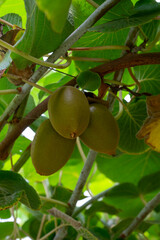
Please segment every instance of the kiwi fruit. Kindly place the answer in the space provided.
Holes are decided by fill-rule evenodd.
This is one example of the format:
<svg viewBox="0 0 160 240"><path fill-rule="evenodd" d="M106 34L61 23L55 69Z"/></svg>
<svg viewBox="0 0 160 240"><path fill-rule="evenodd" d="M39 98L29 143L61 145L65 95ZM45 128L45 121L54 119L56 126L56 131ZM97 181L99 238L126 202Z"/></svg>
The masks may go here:
<svg viewBox="0 0 160 240"><path fill-rule="evenodd" d="M98 152L107 154L112 155L114 155L117 146L119 141L119 134L120 136L118 125L116 121L112 115L107 108L107 107L101 104L93 103L94 104L90 104L90 120L89 124L87 128L80 137L81 140L90 148Z"/></svg>
<svg viewBox="0 0 160 240"><path fill-rule="evenodd" d="M89 105L88 101L86 97L82 92L75 88L71 86L65 86L56 90L51 96L49 100L48 106L49 118L54 129L61 135L66 138L73 139L82 134L87 127L88 125L90 116Z"/></svg>
<svg viewBox="0 0 160 240"><path fill-rule="evenodd" d="M37 131L31 146L31 155L32 161L37 173L47 176L52 174L56 172L64 166L70 157L73 151L75 144L75 139L67 139L58 134L53 128L49 120L47 119L41 124L37 130Z"/></svg>

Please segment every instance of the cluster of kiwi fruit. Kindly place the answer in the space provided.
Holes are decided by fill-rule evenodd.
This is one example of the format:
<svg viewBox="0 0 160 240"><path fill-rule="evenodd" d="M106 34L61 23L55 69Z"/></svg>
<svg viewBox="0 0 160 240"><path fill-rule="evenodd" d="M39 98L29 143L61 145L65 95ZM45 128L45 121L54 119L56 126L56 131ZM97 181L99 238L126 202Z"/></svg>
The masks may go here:
<svg viewBox="0 0 160 240"><path fill-rule="evenodd" d="M56 172L64 166L73 152L77 137L79 136L82 141L90 148L101 153L114 154L119 140L119 129L116 121L105 105L97 103L89 104L88 100L83 92L71 86L64 86L56 90L50 97L48 105L49 119L45 120L39 127L34 138L31 149L31 156L34 167L39 174L48 176Z"/></svg>

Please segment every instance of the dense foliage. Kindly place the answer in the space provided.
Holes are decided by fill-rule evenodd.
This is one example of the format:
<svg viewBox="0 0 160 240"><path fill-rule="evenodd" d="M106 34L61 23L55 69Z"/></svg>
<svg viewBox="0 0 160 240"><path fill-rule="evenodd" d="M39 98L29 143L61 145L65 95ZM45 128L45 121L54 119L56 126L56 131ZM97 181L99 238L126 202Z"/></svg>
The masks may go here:
<svg viewBox="0 0 160 240"><path fill-rule="evenodd" d="M158 240L160 235L160 106L160 20L160 4L154 0L65 0L61 1L37 0L0 0L0 145L0 239L45 239L63 239L78 240L83 239L118 240L123 239L136 240L141 239ZM97 102L106 105L117 121L120 132L120 140L114 156L91 151L78 137L73 153L63 168L50 176L42 176L37 173L32 163L30 152L33 136L42 122L48 119L47 103L51 94L58 88L64 85L75 86L85 93L89 103ZM139 215L139 220L134 226L132 220L137 221L136 217L143 210L145 216ZM102 132L105 127L101 125ZM131 227L129 234L127 228Z"/></svg>

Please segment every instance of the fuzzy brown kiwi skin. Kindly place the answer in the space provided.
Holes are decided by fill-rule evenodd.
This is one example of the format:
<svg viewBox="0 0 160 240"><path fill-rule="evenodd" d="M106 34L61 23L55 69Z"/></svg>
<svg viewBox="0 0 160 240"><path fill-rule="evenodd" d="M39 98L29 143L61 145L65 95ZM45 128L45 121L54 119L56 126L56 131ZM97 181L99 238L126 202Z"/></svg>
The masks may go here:
<svg viewBox="0 0 160 240"><path fill-rule="evenodd" d="M75 139L72 139L74 140L64 138L55 131L52 126L49 120L47 118L40 126L37 130L36 134L32 143L31 150L31 154L32 162L36 170L36 172L42 175L48 176L56 172L60 169L66 164L70 157L73 151L75 144Z"/></svg>
<svg viewBox="0 0 160 240"><path fill-rule="evenodd" d="M120 134L118 125L116 121L112 115L107 108L107 107L101 104L93 103L94 104L90 104L90 121L88 127L80 137L81 140L90 148L98 152L107 154L111 155L115 155L115 153L119 140Z"/></svg>
<svg viewBox="0 0 160 240"><path fill-rule="evenodd" d="M86 97L82 92L75 88L71 86L65 86L56 90L50 98L48 105L49 118L50 118L51 123L55 130L61 135L66 138L73 139L80 135L84 132L88 125L90 116L89 108L89 104L87 99Z"/></svg>

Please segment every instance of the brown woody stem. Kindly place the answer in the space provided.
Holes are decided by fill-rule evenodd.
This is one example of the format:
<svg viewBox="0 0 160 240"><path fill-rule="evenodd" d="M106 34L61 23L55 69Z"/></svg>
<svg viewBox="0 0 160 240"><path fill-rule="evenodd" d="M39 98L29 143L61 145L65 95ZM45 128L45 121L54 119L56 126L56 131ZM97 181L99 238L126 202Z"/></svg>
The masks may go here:
<svg viewBox="0 0 160 240"><path fill-rule="evenodd" d="M101 65L91 69L91 71L99 73L102 77L103 76L107 74L110 73L123 69L136 66L145 65L160 64L160 53L153 53L135 54L131 53L129 54L124 56L109 62L105 63Z"/></svg>

